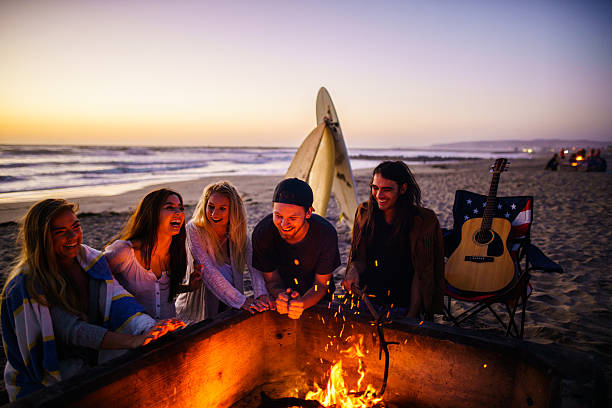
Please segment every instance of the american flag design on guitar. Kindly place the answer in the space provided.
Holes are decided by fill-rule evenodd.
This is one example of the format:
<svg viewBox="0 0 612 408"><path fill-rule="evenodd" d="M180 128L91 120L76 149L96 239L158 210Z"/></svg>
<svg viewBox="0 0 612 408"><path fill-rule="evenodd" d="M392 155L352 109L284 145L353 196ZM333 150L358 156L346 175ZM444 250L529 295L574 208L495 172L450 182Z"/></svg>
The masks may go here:
<svg viewBox="0 0 612 408"><path fill-rule="evenodd" d="M532 221L532 214L533 196L511 196L509 197L497 197L497 202L496 211L494 217L508 219L512 225L509 236L509 240L511 245L508 249L513 260L517 262L518 256L518 250L522 241L529 240ZM453 209L454 221L453 229L460 232L464 222L470 219L477 218L482 218L486 204L487 196L478 194L464 190L456 190L455 204Z"/></svg>

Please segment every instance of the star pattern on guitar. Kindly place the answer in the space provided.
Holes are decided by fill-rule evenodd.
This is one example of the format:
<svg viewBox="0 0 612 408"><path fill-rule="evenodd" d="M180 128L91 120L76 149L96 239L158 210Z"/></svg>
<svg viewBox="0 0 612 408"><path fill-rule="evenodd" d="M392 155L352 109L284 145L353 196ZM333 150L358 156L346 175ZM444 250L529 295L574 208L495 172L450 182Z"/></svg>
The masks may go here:
<svg viewBox="0 0 612 408"><path fill-rule="evenodd" d="M517 209L525 207L526 202L522 197L518 199L507 197L508 198L501 197L498 200L494 217L499 218L505 218L512 222L516 217L520 211ZM463 201L465 204L459 208L459 215L466 221L471 218L481 217L479 207L486 208L486 196L481 196L470 192L470 198L468 198Z"/></svg>
<svg viewBox="0 0 612 408"><path fill-rule="evenodd" d="M512 197L498 197L495 211L493 217L507 219L512 225L510 236L513 239L520 239L528 236L532 219L532 202L533 198L529 196L516 196ZM454 224L453 229L459 231L465 222L472 218L483 218L478 209L485 205L486 207L486 196L463 190L457 190L455 205L453 209ZM518 255L519 244L515 243L510 250L511 256L516 259Z"/></svg>

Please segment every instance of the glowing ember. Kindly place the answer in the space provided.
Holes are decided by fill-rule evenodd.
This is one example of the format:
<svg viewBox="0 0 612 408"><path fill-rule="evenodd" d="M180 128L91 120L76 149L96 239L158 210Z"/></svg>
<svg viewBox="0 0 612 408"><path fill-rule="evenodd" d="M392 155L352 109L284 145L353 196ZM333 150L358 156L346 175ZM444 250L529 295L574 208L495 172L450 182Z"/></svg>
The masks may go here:
<svg viewBox="0 0 612 408"><path fill-rule="evenodd" d="M358 342L354 342L347 350L340 351L350 359L358 358L358 367L359 379L357 380L356 389L349 389L345 382L345 375L342 366L342 359L332 366L326 388L322 389L315 383L315 391L311 391L306 394L306 400L316 400L325 407L348 408L385 407L382 398L376 397L376 389L369 383L365 388L361 386L365 376L365 371L362 360L365 356L363 349L363 336L360 334Z"/></svg>
<svg viewBox="0 0 612 408"><path fill-rule="evenodd" d="M144 340L143 346L161 337L170 332L183 328L186 324L182 321L175 318L170 319L158 322L152 329L150 332L151 337Z"/></svg>

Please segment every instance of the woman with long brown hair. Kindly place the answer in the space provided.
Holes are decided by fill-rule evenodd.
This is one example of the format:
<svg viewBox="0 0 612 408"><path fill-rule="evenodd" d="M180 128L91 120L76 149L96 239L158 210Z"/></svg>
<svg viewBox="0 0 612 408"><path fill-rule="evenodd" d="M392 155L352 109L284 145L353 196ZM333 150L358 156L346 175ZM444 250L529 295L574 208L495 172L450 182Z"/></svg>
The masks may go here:
<svg viewBox="0 0 612 408"><path fill-rule="evenodd" d="M251 312L267 310L270 306L268 295L261 272L251 266L252 251L250 241L247 236L246 213L242 199L234 186L226 181L220 181L205 188L192 217L187 226L188 257L189 257L188 267L190 271L202 265L201 279L203 283L196 291L179 295L176 302L178 316L185 321L197 321L214 316L228 307L247 310ZM249 271L255 297L245 297L243 276L246 266Z"/></svg>
<svg viewBox="0 0 612 408"><path fill-rule="evenodd" d="M2 334L7 360L5 371L5 383L10 399L14 400L74 375L84 368L114 356L98 350L135 348L143 344L155 323L152 318L142 313L143 309L113 278L107 263L100 252L82 244L83 236L79 220L76 215L78 205L61 199L46 199L33 205L23 219L18 238L22 250L3 288L1 310Z"/></svg>
<svg viewBox="0 0 612 408"><path fill-rule="evenodd" d="M186 273L187 261L185 245L186 234L184 225L185 217L182 196L178 193L165 187L147 194L141 201L116 240L106 248L104 253L117 280L129 291L151 316L158 320L176 317L174 301L177 294L189 291L196 287L199 281L199 271L192 271L190 287L182 284Z"/></svg>

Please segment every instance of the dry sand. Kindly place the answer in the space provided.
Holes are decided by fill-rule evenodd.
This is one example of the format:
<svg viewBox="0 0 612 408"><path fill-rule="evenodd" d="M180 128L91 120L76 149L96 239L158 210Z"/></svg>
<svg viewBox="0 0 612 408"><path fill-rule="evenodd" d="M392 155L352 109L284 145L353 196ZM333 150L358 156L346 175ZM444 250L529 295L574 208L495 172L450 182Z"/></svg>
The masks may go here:
<svg viewBox="0 0 612 408"><path fill-rule="evenodd" d="M545 158L529 160L514 160L509 172L502 174L498 195L534 195L534 218L531 241L565 269L564 274L534 273L532 277L533 293L529 299L524 339L540 343L555 343L591 353L601 360L608 374L612 371L612 280L610 276L610 239L612 235L612 220L610 213L612 174L575 172L565 166L558 172L544 172ZM452 207L455 189L464 189L486 194L490 185L489 160L449 164L411 166L423 193L424 205L437 213L443 227L452 227ZM99 249L117 233L140 198L154 186L112 197L88 197L72 199L79 203L84 234L84 242ZM237 186L247 206L249 231L271 208L271 197L275 185L282 176L225 177ZM31 203L0 204L0 270L7 272L12 261L17 254L15 239L17 224L13 222L25 212ZM201 180L172 183L171 187L183 194L187 216L191 215L204 186L218 178L206 178ZM341 257L345 264L351 239L349 229L343 224L337 224ZM356 171L356 177L360 202L367 197L370 171ZM493 317L475 319L471 324L476 328L503 334L495 325ZM337 208L332 200L326 217L335 225L337 220Z"/></svg>

